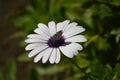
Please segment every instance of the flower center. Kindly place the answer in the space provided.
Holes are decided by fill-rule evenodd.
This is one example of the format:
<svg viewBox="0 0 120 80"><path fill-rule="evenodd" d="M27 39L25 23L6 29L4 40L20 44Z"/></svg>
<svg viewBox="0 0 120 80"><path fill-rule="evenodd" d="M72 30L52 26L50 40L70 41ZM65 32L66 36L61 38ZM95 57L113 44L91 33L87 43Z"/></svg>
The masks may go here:
<svg viewBox="0 0 120 80"><path fill-rule="evenodd" d="M60 31L58 32L49 39L47 43L49 47L57 48L62 45L65 44L65 40L63 36L62 35L62 31Z"/></svg>

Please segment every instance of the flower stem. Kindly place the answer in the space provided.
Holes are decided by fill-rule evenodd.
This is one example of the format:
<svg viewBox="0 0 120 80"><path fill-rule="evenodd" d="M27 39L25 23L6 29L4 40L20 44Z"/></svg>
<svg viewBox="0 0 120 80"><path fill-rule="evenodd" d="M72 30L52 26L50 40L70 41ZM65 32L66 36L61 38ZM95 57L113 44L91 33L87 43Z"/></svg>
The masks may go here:
<svg viewBox="0 0 120 80"><path fill-rule="evenodd" d="M67 58L71 61L72 64L76 66L79 70L85 74L87 74L83 69L79 67L77 63L75 63L71 58Z"/></svg>
<svg viewBox="0 0 120 80"><path fill-rule="evenodd" d="M73 65L75 66L88 77L92 80L93 80L91 76L87 73L86 73L84 69L83 69L76 63L70 58L68 58Z"/></svg>

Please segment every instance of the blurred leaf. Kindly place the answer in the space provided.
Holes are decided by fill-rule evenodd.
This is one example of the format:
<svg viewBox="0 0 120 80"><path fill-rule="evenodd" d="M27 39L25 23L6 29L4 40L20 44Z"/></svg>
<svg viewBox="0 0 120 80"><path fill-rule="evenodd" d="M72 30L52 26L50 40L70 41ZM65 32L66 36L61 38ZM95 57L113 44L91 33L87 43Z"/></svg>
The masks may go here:
<svg viewBox="0 0 120 80"><path fill-rule="evenodd" d="M113 30L111 32L112 35L116 35L116 42L119 43L120 41L120 28Z"/></svg>
<svg viewBox="0 0 120 80"><path fill-rule="evenodd" d="M0 71L0 80L5 80L3 78L3 74L1 70Z"/></svg>
<svg viewBox="0 0 120 80"><path fill-rule="evenodd" d="M21 54L18 58L18 61L24 62L31 61L31 58L28 57L28 53L23 53L25 54Z"/></svg>
<svg viewBox="0 0 120 80"><path fill-rule="evenodd" d="M75 1L71 0L67 1L66 0L62 0L62 4L66 7L71 8L79 6L85 3L86 2L90 1L88 0L73 0Z"/></svg>
<svg viewBox="0 0 120 80"><path fill-rule="evenodd" d="M116 6L120 6L120 0L114 0L110 3Z"/></svg>
<svg viewBox="0 0 120 80"><path fill-rule="evenodd" d="M109 8L110 7L104 4L95 4L97 5L93 5L91 8L92 12L93 10L93 15L95 15L99 16L102 21L103 18L113 15L111 13L111 9Z"/></svg>
<svg viewBox="0 0 120 80"><path fill-rule="evenodd" d="M72 11L70 11L72 12L68 11L67 10L66 15L69 19L74 20L79 18L79 15Z"/></svg>
<svg viewBox="0 0 120 80"><path fill-rule="evenodd" d="M45 75L48 74L49 75L54 74L58 72L63 71L65 69L62 67L54 66L50 66L46 68L38 67L36 67L36 71L41 75Z"/></svg>
<svg viewBox="0 0 120 80"><path fill-rule="evenodd" d="M20 44L21 47L25 47L26 46L25 39L21 41Z"/></svg>
<svg viewBox="0 0 120 80"><path fill-rule="evenodd" d="M93 28L93 20L92 20L92 16L93 16L92 10L91 9L86 9L84 13L82 16L84 17L82 18L86 24L89 25L91 28ZM81 17L80 18L81 18Z"/></svg>
<svg viewBox="0 0 120 80"><path fill-rule="evenodd" d="M115 72L120 79L120 63L117 63L115 66Z"/></svg>
<svg viewBox="0 0 120 80"><path fill-rule="evenodd" d="M42 80L39 78L41 78L37 71L33 68L30 72L29 75L28 79L31 80Z"/></svg>
<svg viewBox="0 0 120 80"><path fill-rule="evenodd" d="M76 55L75 61L81 68L85 68L89 66L90 63L91 62L83 57L85 56L79 55L77 57ZM79 54L81 54L80 52Z"/></svg>
<svg viewBox="0 0 120 80"><path fill-rule="evenodd" d="M106 75L106 71L105 67L101 64L97 64L91 67L91 73L94 79L97 80L104 80L104 79Z"/></svg>
<svg viewBox="0 0 120 80"><path fill-rule="evenodd" d="M54 11L55 7L54 9L55 4L55 0L50 0L49 9L49 11L51 15L54 14Z"/></svg>
<svg viewBox="0 0 120 80"><path fill-rule="evenodd" d="M7 75L6 76L7 80L16 80L16 63L14 59L10 59L7 63L7 70L6 68L7 72Z"/></svg>
<svg viewBox="0 0 120 80"><path fill-rule="evenodd" d="M99 37L98 38L96 41L96 47L100 50L107 50L109 46L109 44L108 44L106 39Z"/></svg>
<svg viewBox="0 0 120 80"><path fill-rule="evenodd" d="M89 46L88 45L96 40L97 40L98 36L99 35L93 35L95 36L91 36L90 39L87 39L89 40L85 43L85 47Z"/></svg>
<svg viewBox="0 0 120 80"><path fill-rule="evenodd" d="M27 35L22 31L14 33L11 37L12 39L15 38L23 38Z"/></svg>
<svg viewBox="0 0 120 80"><path fill-rule="evenodd" d="M85 75L79 73L75 73L77 74L73 76L70 76L69 80L82 80L84 79L80 79Z"/></svg>

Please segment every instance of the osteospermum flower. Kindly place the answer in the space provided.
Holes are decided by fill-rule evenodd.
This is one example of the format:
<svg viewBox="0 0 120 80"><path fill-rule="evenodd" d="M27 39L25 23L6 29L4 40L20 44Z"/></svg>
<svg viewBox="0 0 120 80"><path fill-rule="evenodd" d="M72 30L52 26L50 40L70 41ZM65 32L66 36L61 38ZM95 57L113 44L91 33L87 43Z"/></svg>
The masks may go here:
<svg viewBox="0 0 120 80"><path fill-rule="evenodd" d="M63 53L66 57L73 58L73 56L78 54L78 50L82 50L84 48L79 44L77 43L80 42L85 42L86 40L86 38L82 35L77 35L80 33L86 30L83 27L79 26L75 22L71 23L70 22L69 20L64 20L66 21L60 22L56 24L54 23L56 22L52 21L48 23L48 28L45 24L41 23L38 24L38 28L37 28L33 31L37 34L31 34L27 36L29 38L25 40L26 43L30 43L31 44L27 45L25 49L28 50L32 50L29 54L28 56L31 57L35 56L34 61L34 62L38 62L41 58L42 59L42 63L46 63L49 59L49 61L52 65L54 63L58 63L60 62L61 54L59 53Z"/></svg>

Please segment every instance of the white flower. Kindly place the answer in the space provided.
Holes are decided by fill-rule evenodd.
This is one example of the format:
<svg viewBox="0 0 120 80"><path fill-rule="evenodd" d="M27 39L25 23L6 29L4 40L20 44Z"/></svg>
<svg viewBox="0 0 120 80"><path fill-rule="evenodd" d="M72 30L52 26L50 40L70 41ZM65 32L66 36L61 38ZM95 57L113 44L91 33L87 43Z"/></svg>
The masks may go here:
<svg viewBox="0 0 120 80"><path fill-rule="evenodd" d="M60 62L61 54L60 55L61 51L66 57L73 58L73 56L78 54L78 50L82 50L83 49L81 45L76 42L85 42L86 40L86 38L82 35L77 35L80 33L86 30L82 27L77 25L78 24L74 22L72 23L68 23L71 21L67 20L64 20L66 21L60 22L56 24L54 23L56 22L52 21L48 23L48 28L45 24L41 23L38 24L38 28L37 28L33 31L37 34L31 34L27 36L29 38L25 40L26 43L30 43L31 44L27 45L25 49L28 50L32 50L29 54L28 56L31 57L35 56L34 61L34 62L38 62L42 57L42 63L46 63L48 59L51 64L55 63L59 63Z"/></svg>

